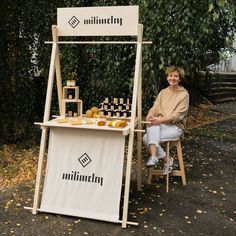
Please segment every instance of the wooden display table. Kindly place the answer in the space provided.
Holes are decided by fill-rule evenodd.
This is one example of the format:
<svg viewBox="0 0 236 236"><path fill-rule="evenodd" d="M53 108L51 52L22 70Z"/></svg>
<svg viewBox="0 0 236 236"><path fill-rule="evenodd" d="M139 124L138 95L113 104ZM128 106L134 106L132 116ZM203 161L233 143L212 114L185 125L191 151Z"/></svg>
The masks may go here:
<svg viewBox="0 0 236 236"><path fill-rule="evenodd" d="M129 134L129 124L124 128L116 128L105 126L99 126L95 124L75 125L68 123L58 123L55 119L41 124L41 126L46 127L50 129L46 172L39 211L70 215L119 223L120 204L122 183L125 143L125 136Z"/></svg>
<svg viewBox="0 0 236 236"><path fill-rule="evenodd" d="M121 132L123 136L124 135L128 135L130 130L130 126L128 122L128 125L124 128L116 128L105 126L99 126L95 124L91 124L77 125L72 125L69 123L59 123L55 120L57 119L54 119L47 122L41 123L34 123L45 127L60 127L65 128L82 129L93 130L112 132L111 131L117 132ZM93 118L89 118L92 120L93 120Z"/></svg>

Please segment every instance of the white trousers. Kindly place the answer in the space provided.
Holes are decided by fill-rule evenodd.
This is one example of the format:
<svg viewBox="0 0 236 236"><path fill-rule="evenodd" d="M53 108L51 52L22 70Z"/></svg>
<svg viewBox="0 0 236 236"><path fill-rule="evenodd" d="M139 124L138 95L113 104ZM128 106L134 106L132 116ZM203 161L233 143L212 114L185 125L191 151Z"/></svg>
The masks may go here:
<svg viewBox="0 0 236 236"><path fill-rule="evenodd" d="M162 158L166 156L166 154L163 149L160 145L160 142L166 141L166 140L179 138L182 134L183 132L180 128L175 125L171 125L161 124L159 125L158 125L147 127L146 133L143 137L143 141L146 146L148 146L151 144L155 144L157 148L157 156L158 158Z"/></svg>

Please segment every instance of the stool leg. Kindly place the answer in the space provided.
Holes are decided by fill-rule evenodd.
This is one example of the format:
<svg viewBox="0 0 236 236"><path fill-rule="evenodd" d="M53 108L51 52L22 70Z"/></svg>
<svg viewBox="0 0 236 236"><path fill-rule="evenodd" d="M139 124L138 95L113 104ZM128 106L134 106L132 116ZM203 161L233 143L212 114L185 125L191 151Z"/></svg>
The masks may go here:
<svg viewBox="0 0 236 236"><path fill-rule="evenodd" d="M182 184L185 185L186 185L186 179L184 165L182 151L182 149L180 141L177 143L177 151L179 163L181 176L182 180Z"/></svg>
<svg viewBox="0 0 236 236"><path fill-rule="evenodd" d="M153 173L152 173L154 169L154 167L150 167L148 173L148 175L147 184L151 184L152 177Z"/></svg>
<svg viewBox="0 0 236 236"><path fill-rule="evenodd" d="M166 191L168 194L169 190L169 163L170 165L169 151L170 146L169 145L169 140L167 143L166 153L167 151L167 168L166 183Z"/></svg>

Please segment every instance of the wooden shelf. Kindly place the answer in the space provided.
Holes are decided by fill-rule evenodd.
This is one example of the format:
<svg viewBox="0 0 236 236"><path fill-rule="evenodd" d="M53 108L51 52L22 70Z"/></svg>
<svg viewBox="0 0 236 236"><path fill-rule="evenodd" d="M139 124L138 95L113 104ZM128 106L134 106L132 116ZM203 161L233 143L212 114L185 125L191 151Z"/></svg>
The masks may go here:
<svg viewBox="0 0 236 236"><path fill-rule="evenodd" d="M76 103L77 102L82 102L82 100L78 99L63 99L63 101L67 103L68 102Z"/></svg>
<svg viewBox="0 0 236 236"><path fill-rule="evenodd" d="M63 98L64 100L68 100L68 97L69 96L71 96L67 94L69 93L67 92L70 90L74 90L74 94L72 95L71 95L73 98L74 99L69 99L70 100L74 100L75 98L75 100L79 99L79 86L64 86L63 89Z"/></svg>

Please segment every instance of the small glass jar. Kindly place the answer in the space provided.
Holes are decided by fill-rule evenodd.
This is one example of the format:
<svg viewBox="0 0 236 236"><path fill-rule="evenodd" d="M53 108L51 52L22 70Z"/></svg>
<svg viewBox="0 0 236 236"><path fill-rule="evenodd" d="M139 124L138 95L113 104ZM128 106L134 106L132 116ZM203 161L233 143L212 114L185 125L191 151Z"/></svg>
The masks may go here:
<svg viewBox="0 0 236 236"><path fill-rule="evenodd" d="M113 102L114 104L118 104L118 98L113 98Z"/></svg>
<svg viewBox="0 0 236 236"><path fill-rule="evenodd" d="M119 104L124 104L124 98L119 98Z"/></svg>

